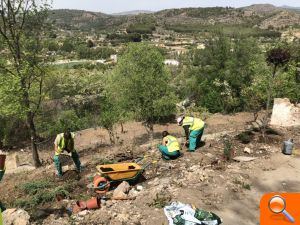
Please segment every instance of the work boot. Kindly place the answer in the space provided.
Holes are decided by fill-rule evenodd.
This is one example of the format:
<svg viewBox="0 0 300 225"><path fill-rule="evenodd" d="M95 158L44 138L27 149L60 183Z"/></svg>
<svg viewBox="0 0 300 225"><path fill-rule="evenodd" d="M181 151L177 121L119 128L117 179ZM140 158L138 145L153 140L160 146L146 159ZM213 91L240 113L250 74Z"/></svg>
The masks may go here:
<svg viewBox="0 0 300 225"><path fill-rule="evenodd" d="M164 155L162 155L162 159L166 161L168 161L172 159L168 156Z"/></svg>

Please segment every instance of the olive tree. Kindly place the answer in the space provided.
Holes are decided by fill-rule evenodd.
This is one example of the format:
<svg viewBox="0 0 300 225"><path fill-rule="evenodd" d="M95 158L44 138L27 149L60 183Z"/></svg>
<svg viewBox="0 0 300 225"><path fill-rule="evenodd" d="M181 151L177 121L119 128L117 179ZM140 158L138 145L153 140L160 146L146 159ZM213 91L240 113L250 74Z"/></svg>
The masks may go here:
<svg viewBox="0 0 300 225"><path fill-rule="evenodd" d="M170 86L170 75L164 64L164 58L158 49L147 44L141 43L136 44L130 44L121 58L113 72L112 79L113 81L110 89L113 90L114 97L123 110L132 116L136 121L142 121L152 140L153 138L153 127L154 123L159 121L164 117L169 116L175 112L176 106L176 97Z"/></svg>
<svg viewBox="0 0 300 225"><path fill-rule="evenodd" d="M0 0L0 42L1 48L0 71L0 114L9 116L13 115L25 120L27 127L30 132L32 152L34 164L37 167L41 165L36 145L37 135L35 121L35 116L39 109L42 101L43 93L43 85L45 74L46 57L42 53L43 48L42 43L42 39L45 35L48 6L46 1L26 0Z"/></svg>

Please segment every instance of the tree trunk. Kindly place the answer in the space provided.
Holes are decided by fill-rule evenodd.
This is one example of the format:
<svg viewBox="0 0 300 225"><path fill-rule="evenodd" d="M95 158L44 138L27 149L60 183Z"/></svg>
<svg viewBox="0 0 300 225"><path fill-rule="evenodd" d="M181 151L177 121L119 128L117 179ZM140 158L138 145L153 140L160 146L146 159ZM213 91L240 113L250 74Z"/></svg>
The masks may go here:
<svg viewBox="0 0 300 225"><path fill-rule="evenodd" d="M268 114L268 112L270 107L272 94L273 89L272 84L274 80L276 74L277 66L274 66L272 77L272 79L270 79L269 84L268 95L266 109Z"/></svg>
<svg viewBox="0 0 300 225"><path fill-rule="evenodd" d="M21 85L24 91L23 92L23 103L27 111L26 119L27 121L27 126L30 131L31 140L31 144L32 154L34 165L36 168L41 166L41 161L40 161L36 143L37 136L36 134L36 130L34 120L34 114L31 109L30 106L29 94L27 88L26 83L24 79L21 80Z"/></svg>
<svg viewBox="0 0 300 225"><path fill-rule="evenodd" d="M34 165L36 168L42 166L41 161L40 161L38 152L36 142L37 137L36 132L34 121L32 114L32 112L28 112L27 115L27 124L30 130L31 142L32 154Z"/></svg>
<svg viewBox="0 0 300 225"><path fill-rule="evenodd" d="M125 133L123 123L122 122L120 123L121 127L121 133Z"/></svg>
<svg viewBox="0 0 300 225"><path fill-rule="evenodd" d="M151 122L149 125L149 132L150 130L149 135L150 141L153 142L154 138L154 132L153 125Z"/></svg>
<svg viewBox="0 0 300 225"><path fill-rule="evenodd" d="M114 134L113 129L108 129L109 136L111 144L114 145L115 143L115 138Z"/></svg>
<svg viewBox="0 0 300 225"><path fill-rule="evenodd" d="M144 124L146 130L149 136L149 139L151 142L152 143L154 139L154 134L153 123L149 122L150 123L146 122L148 123Z"/></svg>
<svg viewBox="0 0 300 225"><path fill-rule="evenodd" d="M269 112L271 103L271 99L273 95L272 96L273 88L272 84L273 84L277 69L277 68L276 64L273 69L272 77L269 81L268 94L267 98L266 113L263 119L262 135L265 140L266 140L265 137L266 129L268 124L268 120L270 115Z"/></svg>

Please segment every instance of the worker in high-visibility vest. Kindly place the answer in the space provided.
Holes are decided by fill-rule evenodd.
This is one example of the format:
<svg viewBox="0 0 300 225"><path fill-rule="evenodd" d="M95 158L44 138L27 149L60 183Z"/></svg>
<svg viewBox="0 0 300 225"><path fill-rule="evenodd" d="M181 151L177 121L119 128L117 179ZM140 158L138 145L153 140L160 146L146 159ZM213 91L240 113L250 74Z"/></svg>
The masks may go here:
<svg viewBox="0 0 300 225"><path fill-rule="evenodd" d="M162 154L162 157L167 160L175 159L179 157L180 155L180 145L176 137L170 135L167 131L163 131L162 133L163 141L162 139L162 144L158 146L159 149Z"/></svg>
<svg viewBox="0 0 300 225"><path fill-rule="evenodd" d="M198 118L184 116L180 116L182 117L177 118L177 121L178 125L183 127L185 131L186 139L186 143L189 149L189 151L193 152L199 147L204 130L205 124L205 122Z"/></svg>
<svg viewBox="0 0 300 225"><path fill-rule="evenodd" d="M61 156L59 155L65 151L67 151L69 153L71 153L71 156L75 164L76 168L78 172L81 172L82 169L80 159L79 161L79 156L75 149L74 144L74 142L75 134L68 129L63 133L59 134L58 134L56 138L54 143L55 149L54 163L57 171L57 175L61 178L63 174L62 167L59 156Z"/></svg>
<svg viewBox="0 0 300 225"><path fill-rule="evenodd" d="M6 209L2 204L0 200L0 225L4 224L3 223L2 218L2 212ZM4 175L5 171L5 164L4 167L3 169L0 169L0 181L1 181ZM0 152L1 154L1 150ZM3 162L5 163L5 161Z"/></svg>

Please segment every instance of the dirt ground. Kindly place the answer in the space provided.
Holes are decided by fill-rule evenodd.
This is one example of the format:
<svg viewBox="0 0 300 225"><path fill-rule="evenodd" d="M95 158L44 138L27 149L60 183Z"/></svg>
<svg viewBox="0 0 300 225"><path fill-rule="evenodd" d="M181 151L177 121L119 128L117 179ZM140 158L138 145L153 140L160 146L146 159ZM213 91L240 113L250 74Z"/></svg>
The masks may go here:
<svg viewBox="0 0 300 225"><path fill-rule="evenodd" d="M59 185L70 183L75 186L70 198L63 201L68 208L76 200L85 196L95 196L94 193L87 192L87 185L96 171L95 166L106 161L132 161L142 156L148 155L141 163L153 162L146 170L144 175L146 180L137 184L143 186L142 190L138 191L133 188L128 195L134 195L135 200L119 201L111 200L103 201L99 210L85 212L81 215L52 214L38 221L32 221L32 223L49 225L60 224L140 224L144 225L163 224L168 224L161 205L173 201L179 201L192 204L203 209L214 212L223 219L223 224L228 225L236 224L245 225L259 224L259 202L263 194L269 192L292 192L299 191L300 185L300 167L298 155L286 156L281 153L282 142L290 138L294 139L296 149L300 148L300 128L293 128L276 130L279 134L270 133L264 140L259 132L253 132L250 143L244 145L235 136L248 127L253 118L252 113L242 113L234 115L227 115L215 114L206 120L207 126L204 137L205 145L194 153L190 153L183 149L183 157L176 160L167 162L160 158L160 154L154 146L160 138L160 134L163 130L167 130L178 137L183 137L183 130L175 124L155 125L155 142L149 142L147 132L140 123L130 123L124 124L125 133L121 133L118 126L117 141L122 144L110 146L109 138L106 131L101 129L90 129L79 132L76 139L76 145L85 169L78 180L72 180L57 181L54 177L54 169L51 159L53 153L51 149L45 149L40 153L44 163L42 168L31 171L14 174L10 173L6 174L1 185L0 200L10 206L18 199L25 196L17 187L23 183L48 177ZM247 162L226 161L224 157L224 133L234 149L234 156L248 156L255 157L255 161ZM40 206L34 210L52 208L59 209L63 207L62 202L51 202ZM26 160L29 154L26 150L20 154L20 160ZM243 151L246 147L251 150L250 154ZM70 159L68 163L73 168Z"/></svg>

